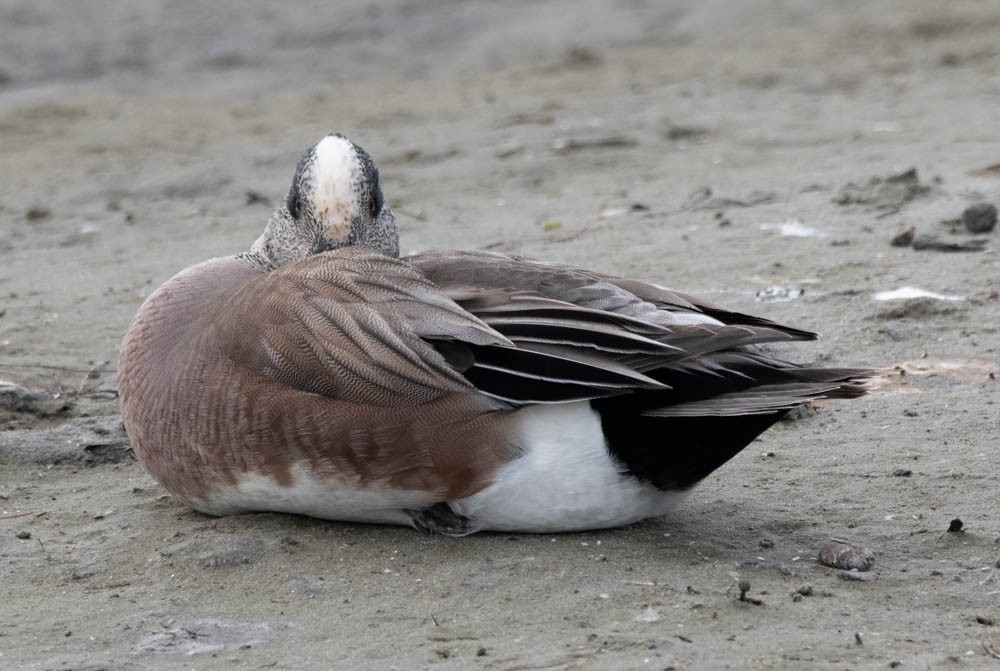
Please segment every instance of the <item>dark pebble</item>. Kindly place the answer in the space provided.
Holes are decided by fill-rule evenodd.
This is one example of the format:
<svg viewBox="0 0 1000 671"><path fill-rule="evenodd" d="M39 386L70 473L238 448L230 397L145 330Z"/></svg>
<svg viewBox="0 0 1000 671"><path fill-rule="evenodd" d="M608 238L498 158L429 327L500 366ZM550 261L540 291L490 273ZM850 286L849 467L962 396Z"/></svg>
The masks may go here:
<svg viewBox="0 0 1000 671"><path fill-rule="evenodd" d="M984 233L992 231L996 226L998 215L997 207L990 203L977 203L965 209L961 215L961 219L963 224L967 230L973 233Z"/></svg>
<svg viewBox="0 0 1000 671"><path fill-rule="evenodd" d="M915 237L915 227L911 227L894 236L891 240L890 245L898 247L910 247Z"/></svg>
<svg viewBox="0 0 1000 671"><path fill-rule="evenodd" d="M948 533L960 533L964 531L964 524L961 519L955 518L950 521L949 526L947 530Z"/></svg>
<svg viewBox="0 0 1000 671"><path fill-rule="evenodd" d="M29 531L19 531L15 533L16 538L23 540L27 540L31 539L32 535Z"/></svg>
<svg viewBox="0 0 1000 671"><path fill-rule="evenodd" d="M40 206L30 208L25 214L25 217L30 221L40 220L50 216L51 212L48 208Z"/></svg>

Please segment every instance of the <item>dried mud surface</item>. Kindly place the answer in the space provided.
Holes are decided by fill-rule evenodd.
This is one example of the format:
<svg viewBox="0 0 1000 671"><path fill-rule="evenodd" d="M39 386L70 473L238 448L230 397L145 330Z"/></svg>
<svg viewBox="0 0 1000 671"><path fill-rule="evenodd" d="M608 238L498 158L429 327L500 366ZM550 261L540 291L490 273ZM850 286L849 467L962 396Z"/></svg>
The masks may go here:
<svg viewBox="0 0 1000 671"><path fill-rule="evenodd" d="M974 202L999 202L1000 6L986 2L573 2L457 3L444 1L283 5L229 0L198 8L165 1L42 3L13 0L0 7L0 375L0 492L0 669L266 668L285 669L885 669L996 668L1000 641L1000 553L999 232L965 232L960 214ZM245 250L283 195L299 152L330 130L345 132L376 158L408 252L441 246L506 251L642 278L823 333L824 340L787 349L797 361L887 368L877 390L862 400L813 407L767 433L699 487L673 515L622 529L556 536L484 534L459 540L423 536L409 529L339 524L275 514L209 519L165 495L129 455L116 413L114 370L120 337L144 296L175 272L206 258ZM817 551L834 538L872 550L874 576L852 581L817 561Z"/></svg>

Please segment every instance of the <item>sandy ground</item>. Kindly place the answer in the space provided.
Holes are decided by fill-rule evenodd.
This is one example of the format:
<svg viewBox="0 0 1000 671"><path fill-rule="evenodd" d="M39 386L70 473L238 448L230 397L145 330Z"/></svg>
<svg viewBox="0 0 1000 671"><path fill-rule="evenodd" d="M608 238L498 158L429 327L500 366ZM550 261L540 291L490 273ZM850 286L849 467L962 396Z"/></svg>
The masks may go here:
<svg viewBox="0 0 1000 671"><path fill-rule="evenodd" d="M969 235L954 221L974 201L999 201L1000 5L972 0L888 2L466 2L216 3L198 11L167 1L68 3L8 0L0 15L0 378L47 393L0 393L0 669L206 668L349 669L885 669L999 668L990 646L1000 647L1000 392L999 232ZM643 278L823 333L824 340L787 349L798 361L883 367L895 371L867 398L812 409L770 431L700 486L676 514L623 529L561 536L425 537L412 530L338 524L276 514L210 519L166 496L127 453L116 414L114 367L121 335L144 296L178 270L212 256L246 250L284 194L298 154L325 132L339 130L365 146L380 164L386 196L399 215L405 252L444 246L508 251ZM878 580L849 583L814 558L830 537L851 540L875 551ZM911 226L918 239L982 248L952 253L889 244ZM874 301L873 294L908 286L956 298ZM751 602L737 600L739 580L749 581ZM952 518L962 518L964 533L945 533Z"/></svg>

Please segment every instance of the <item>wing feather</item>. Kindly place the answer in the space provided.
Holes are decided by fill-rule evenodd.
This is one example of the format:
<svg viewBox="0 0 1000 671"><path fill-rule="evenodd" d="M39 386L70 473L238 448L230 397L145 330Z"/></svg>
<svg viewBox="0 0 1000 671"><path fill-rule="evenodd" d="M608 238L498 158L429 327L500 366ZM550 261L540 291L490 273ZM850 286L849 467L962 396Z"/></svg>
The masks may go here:
<svg viewBox="0 0 1000 671"><path fill-rule="evenodd" d="M857 394L859 381L871 373L853 369L807 369L755 352L761 344L815 339L813 333L754 316L737 313L658 286L578 269L493 253L444 251L420 254L405 259L422 272L446 295L513 343L520 353L497 352L495 347L476 348L474 362L465 374L482 392L517 402L539 402L635 395L635 401L616 400L652 417L723 416L774 413L825 395ZM626 388L617 386L631 376Z"/></svg>
<svg viewBox="0 0 1000 671"><path fill-rule="evenodd" d="M299 389L361 404L388 406L425 403L445 393L477 391L512 404L559 402L635 395L647 416L687 416L756 414L789 408L816 397L846 392L864 370L826 376L747 350L759 344L813 338L814 334L719 308L655 286L496 254L438 252L395 260L363 248L346 248L267 273L247 284L220 308L219 329L230 329L220 338L227 355L249 369Z"/></svg>

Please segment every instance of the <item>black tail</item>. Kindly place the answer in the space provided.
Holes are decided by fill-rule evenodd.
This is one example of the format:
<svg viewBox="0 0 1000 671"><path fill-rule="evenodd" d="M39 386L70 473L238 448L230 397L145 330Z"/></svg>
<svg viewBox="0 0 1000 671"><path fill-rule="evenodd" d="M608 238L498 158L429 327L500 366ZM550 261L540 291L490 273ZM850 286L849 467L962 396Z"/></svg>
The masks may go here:
<svg viewBox="0 0 1000 671"><path fill-rule="evenodd" d="M623 463L629 473L662 489L686 488L692 486L730 459L793 408L818 398L850 398L865 394L865 381L872 373L868 370L803 368L758 353L729 351L682 366L661 369L647 373L670 389L640 391L630 396L591 400L592 407L600 413L610 452Z"/></svg>

